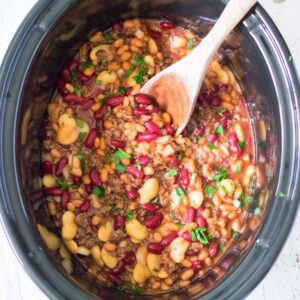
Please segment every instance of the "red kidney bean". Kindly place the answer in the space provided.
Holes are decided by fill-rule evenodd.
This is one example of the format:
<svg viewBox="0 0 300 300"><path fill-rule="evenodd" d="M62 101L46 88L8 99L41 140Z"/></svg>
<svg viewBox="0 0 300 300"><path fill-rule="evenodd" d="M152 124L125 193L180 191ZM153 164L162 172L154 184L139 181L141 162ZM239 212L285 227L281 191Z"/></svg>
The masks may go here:
<svg viewBox="0 0 300 300"><path fill-rule="evenodd" d="M217 134L213 133L214 134L210 134L208 137L208 141L211 143L214 143L217 139L217 137L218 139Z"/></svg>
<svg viewBox="0 0 300 300"><path fill-rule="evenodd" d="M162 34L161 32L149 29L148 28L148 33L153 39L157 40L161 38Z"/></svg>
<svg viewBox="0 0 300 300"><path fill-rule="evenodd" d="M133 201L137 199L138 197L138 193L136 189L132 188L130 189L132 190L129 190L125 189L125 194L128 199Z"/></svg>
<svg viewBox="0 0 300 300"><path fill-rule="evenodd" d="M91 228L94 232L98 232L99 228L99 226L91 224L90 223Z"/></svg>
<svg viewBox="0 0 300 300"><path fill-rule="evenodd" d="M60 196L62 195L62 191L57 187L49 187L51 188L46 188L43 190L46 195L49 196Z"/></svg>
<svg viewBox="0 0 300 300"><path fill-rule="evenodd" d="M168 20L164 20L160 21L160 28L164 30L173 29L174 27L174 23Z"/></svg>
<svg viewBox="0 0 300 300"><path fill-rule="evenodd" d="M135 261L135 253L132 251L127 251L125 257L123 258L123 262L124 261L126 265L130 265L134 263Z"/></svg>
<svg viewBox="0 0 300 300"><path fill-rule="evenodd" d="M118 285L122 285L123 283L123 281L116 275L112 273L108 273L110 274L107 274L107 279L114 284Z"/></svg>
<svg viewBox="0 0 300 300"><path fill-rule="evenodd" d="M188 207L187 210L187 223L189 223L194 222L196 214L196 209L192 207Z"/></svg>
<svg viewBox="0 0 300 300"><path fill-rule="evenodd" d="M232 118L232 113L231 115L230 111L227 110L222 114L225 119L227 119L227 120Z"/></svg>
<svg viewBox="0 0 300 300"><path fill-rule="evenodd" d="M138 161L141 166L145 166L150 162L150 158L148 156L144 155L140 155L138 158Z"/></svg>
<svg viewBox="0 0 300 300"><path fill-rule="evenodd" d="M135 95L135 101L137 104L141 104L148 105L152 104L152 98L149 96L145 94L139 93Z"/></svg>
<svg viewBox="0 0 300 300"><path fill-rule="evenodd" d="M233 132L229 134L227 138L228 138L228 142L230 143L232 147L237 147L238 145L238 138L236 133L234 132Z"/></svg>
<svg viewBox="0 0 300 300"><path fill-rule="evenodd" d="M125 95L128 96L131 94L133 88L132 87L128 87L130 88L127 88Z"/></svg>
<svg viewBox="0 0 300 300"><path fill-rule="evenodd" d="M159 107L155 106L151 106L153 107L148 109L148 111L151 113L156 113L160 111Z"/></svg>
<svg viewBox="0 0 300 300"><path fill-rule="evenodd" d="M125 146L125 142L120 140L114 139L115 140L111 140L111 145L115 148L125 148L126 144Z"/></svg>
<svg viewBox="0 0 300 300"><path fill-rule="evenodd" d="M215 241L212 241L209 246L209 256L213 258L213 257L217 256L219 248L219 244Z"/></svg>
<svg viewBox="0 0 300 300"><path fill-rule="evenodd" d="M182 167L179 172L179 181L180 185L185 186L185 187L189 186L190 182L189 173L188 175L188 170L184 167Z"/></svg>
<svg viewBox="0 0 300 300"><path fill-rule="evenodd" d="M169 156L169 157L171 165L175 167L179 165L179 161L177 157L174 155L173 155Z"/></svg>
<svg viewBox="0 0 300 300"><path fill-rule="evenodd" d="M68 69L63 69L61 72L61 76L65 81L69 81L70 79L70 73Z"/></svg>
<svg viewBox="0 0 300 300"><path fill-rule="evenodd" d="M53 168L53 166L51 162L47 161L43 161L42 166L43 174L52 174Z"/></svg>
<svg viewBox="0 0 300 300"><path fill-rule="evenodd" d="M162 244L154 242L152 242L148 244L147 248L148 252L157 254L161 254L163 252L164 248L162 245Z"/></svg>
<svg viewBox="0 0 300 300"><path fill-rule="evenodd" d="M215 97L211 99L211 104L216 107L220 106L221 102L222 101L218 98L220 97Z"/></svg>
<svg viewBox="0 0 300 300"><path fill-rule="evenodd" d="M80 207L80 212L81 212L83 213L88 211L90 207L90 201L87 199L85 199Z"/></svg>
<svg viewBox="0 0 300 300"><path fill-rule="evenodd" d="M159 209L155 204L149 203L145 203L147 204L143 204L139 207L143 210L149 212L155 212Z"/></svg>
<svg viewBox="0 0 300 300"><path fill-rule="evenodd" d="M117 215L116 217L115 215L114 222L114 230L119 230L117 229L123 230L125 227L125 217L123 216Z"/></svg>
<svg viewBox="0 0 300 300"><path fill-rule="evenodd" d="M85 82L89 81L91 78L91 77L86 75L82 72L78 70L77 72L77 76L80 81Z"/></svg>
<svg viewBox="0 0 300 300"><path fill-rule="evenodd" d="M202 264L200 260L196 260L192 262L192 266L191 266L192 268L195 273L199 271L202 267Z"/></svg>
<svg viewBox="0 0 300 300"><path fill-rule="evenodd" d="M77 69L79 65L78 61L77 61L73 59L72 59L68 62L67 66L68 70L73 71Z"/></svg>
<svg viewBox="0 0 300 300"><path fill-rule="evenodd" d="M67 207L67 205L70 200L70 193L67 191L63 191L61 197L61 204L62 208L66 209Z"/></svg>
<svg viewBox="0 0 300 300"><path fill-rule="evenodd" d="M111 107L115 107L119 105L123 104L123 103L125 96L121 95L122 96L116 96L108 98L105 102L105 105Z"/></svg>
<svg viewBox="0 0 300 300"><path fill-rule="evenodd" d="M43 191L40 190L40 191L33 192L31 195L30 200L33 203L35 203L41 200L42 200L42 199L44 195Z"/></svg>
<svg viewBox="0 0 300 300"><path fill-rule="evenodd" d="M151 112L145 108L141 107L137 107L139 108L135 108L134 111L134 115L137 116L147 115L151 114Z"/></svg>
<svg viewBox="0 0 300 300"><path fill-rule="evenodd" d="M169 135L173 135L175 132L175 131L172 125L168 124L166 124L165 127L166 130Z"/></svg>
<svg viewBox="0 0 300 300"><path fill-rule="evenodd" d="M193 133L192 135L194 136L198 136L202 137L204 135L205 131L205 127L203 126L196 128Z"/></svg>
<svg viewBox="0 0 300 300"><path fill-rule="evenodd" d="M145 224L147 228L152 229L152 230L158 227L161 223L163 219L163 214L158 212L153 215L147 218L144 223Z"/></svg>
<svg viewBox="0 0 300 300"><path fill-rule="evenodd" d="M184 238L186 241L191 242L192 242L192 238L191 234L187 231L185 231L181 234L182 238Z"/></svg>
<svg viewBox="0 0 300 300"><path fill-rule="evenodd" d="M71 93L73 94L69 94L65 95L63 99L64 101L65 102L69 104L76 104L74 105L82 104L84 102L84 98L81 96L75 95L77 94Z"/></svg>
<svg viewBox="0 0 300 300"><path fill-rule="evenodd" d="M123 31L123 24L120 22L114 22L112 26L112 29L117 32L119 32L119 33Z"/></svg>
<svg viewBox="0 0 300 300"><path fill-rule="evenodd" d="M150 142L155 140L158 136L156 133L152 133L146 132L147 133L142 133L137 136L136 140L139 142Z"/></svg>
<svg viewBox="0 0 300 300"><path fill-rule="evenodd" d="M172 232L162 239L161 243L163 247L165 247L171 244L172 241L178 237L178 233L175 231Z"/></svg>
<svg viewBox="0 0 300 300"><path fill-rule="evenodd" d="M63 96L65 96L69 94L68 90L65 87L66 81L65 81L62 79L60 79L57 84L57 89L59 93Z"/></svg>
<svg viewBox="0 0 300 300"><path fill-rule="evenodd" d="M123 260L119 260L116 266L112 271L113 274L115 275L119 275L125 272L125 265L126 265L124 261Z"/></svg>
<svg viewBox="0 0 300 300"><path fill-rule="evenodd" d="M96 118L99 118L103 117L104 114L106 109L106 105L101 105L100 109L93 113L98 117Z"/></svg>
<svg viewBox="0 0 300 300"><path fill-rule="evenodd" d="M236 258L234 255L229 255L231 256L228 256L224 259L221 261L220 266L222 268L226 270L228 270L231 266Z"/></svg>
<svg viewBox="0 0 300 300"><path fill-rule="evenodd" d="M137 178L142 179L143 179L144 175L144 171L142 170L138 170L138 169L133 166L135 165L130 165L126 167L126 172Z"/></svg>
<svg viewBox="0 0 300 300"><path fill-rule="evenodd" d="M228 123L226 118L222 117L224 118L222 118L219 120L219 124L225 129L227 128L227 123Z"/></svg>
<svg viewBox="0 0 300 300"><path fill-rule="evenodd" d="M101 186L102 183L98 172L94 169L92 170L90 170L89 175L90 178L93 185L96 186Z"/></svg>
<svg viewBox="0 0 300 300"><path fill-rule="evenodd" d="M96 128L92 128L89 132L87 136L84 141L84 146L88 148L92 148L94 146L94 142L96 138L98 133Z"/></svg>
<svg viewBox="0 0 300 300"><path fill-rule="evenodd" d="M87 184L89 185L85 185L86 192L89 194L92 194L93 190L93 188L91 184Z"/></svg>
<svg viewBox="0 0 300 300"><path fill-rule="evenodd" d="M232 146L231 149L231 151L237 155L239 158L243 153L243 151L240 147L236 146Z"/></svg>
<svg viewBox="0 0 300 300"><path fill-rule="evenodd" d="M72 178L73 184L77 184L76 185L81 183L81 177L80 177L73 175L72 174Z"/></svg>
<svg viewBox="0 0 300 300"><path fill-rule="evenodd" d="M199 251L195 251L194 249L188 249L185 254L187 256L196 256L197 255Z"/></svg>
<svg viewBox="0 0 300 300"><path fill-rule="evenodd" d="M80 108L85 111L89 109L95 104L95 100L92 98L90 98L84 102L80 105Z"/></svg>
<svg viewBox="0 0 300 300"><path fill-rule="evenodd" d="M207 222L205 218L203 216L199 215L196 217L196 218L195 222L197 223L199 227L207 227Z"/></svg>
<svg viewBox="0 0 300 300"><path fill-rule="evenodd" d="M55 170L55 176L59 177L60 176L62 175L63 171L63 170L68 163L68 158L64 157L63 157L56 163Z"/></svg>
<svg viewBox="0 0 300 300"><path fill-rule="evenodd" d="M160 129L154 122L149 120L150 121L146 121L144 124L144 125L148 131L148 132L157 134L159 136L161 135L161 131Z"/></svg>

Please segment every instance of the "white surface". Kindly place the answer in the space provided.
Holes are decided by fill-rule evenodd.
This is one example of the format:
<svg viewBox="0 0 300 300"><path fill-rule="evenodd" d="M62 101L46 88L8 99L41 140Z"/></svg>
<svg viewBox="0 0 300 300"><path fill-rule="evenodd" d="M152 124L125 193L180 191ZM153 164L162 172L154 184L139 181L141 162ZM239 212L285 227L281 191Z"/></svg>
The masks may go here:
<svg viewBox="0 0 300 300"><path fill-rule="evenodd" d="M300 233L300 214L299 214L288 240L282 252L270 272L254 291L247 298L247 300L283 300L300 299L300 264L299 260L300 250L300 245L299 241ZM0 300L46 300L48 299L31 280L21 266L14 255L7 241L1 226L0 227L0 264L1 268L0 275ZM280 3L275 3L271 0L261 0L260 2L270 14L282 33L289 46L292 53L295 64L300 67L300 0L287 0ZM0 62L1 62L10 41L22 20L33 5L35 4L36 0L0 0Z"/></svg>

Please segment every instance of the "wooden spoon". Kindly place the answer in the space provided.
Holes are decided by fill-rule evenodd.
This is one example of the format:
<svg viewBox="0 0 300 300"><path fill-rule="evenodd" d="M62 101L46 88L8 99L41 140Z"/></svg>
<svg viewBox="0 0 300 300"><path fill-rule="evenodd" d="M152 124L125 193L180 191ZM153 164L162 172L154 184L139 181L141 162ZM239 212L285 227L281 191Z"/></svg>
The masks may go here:
<svg viewBox="0 0 300 300"><path fill-rule="evenodd" d="M210 32L192 52L188 55L174 64L160 72L152 78L142 87L141 92L152 95L157 101L160 107L169 112L173 119L173 122L177 127L176 135L180 134L184 129L188 123L192 115L197 99L198 94L200 89L209 64L220 46L228 35L254 5L259 0L230 0L217 22Z"/></svg>

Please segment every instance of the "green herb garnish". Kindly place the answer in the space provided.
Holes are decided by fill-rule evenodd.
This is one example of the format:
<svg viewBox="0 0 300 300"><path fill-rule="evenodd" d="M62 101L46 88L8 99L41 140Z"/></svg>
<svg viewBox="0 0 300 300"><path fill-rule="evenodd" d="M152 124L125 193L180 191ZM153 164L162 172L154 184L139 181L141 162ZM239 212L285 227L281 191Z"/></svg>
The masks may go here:
<svg viewBox="0 0 300 300"><path fill-rule="evenodd" d="M193 38L189 38L187 44L187 46L188 50L192 50L193 48Z"/></svg>
<svg viewBox="0 0 300 300"><path fill-rule="evenodd" d="M142 168L142 167L138 161L139 160L137 160L134 166L136 169L141 170Z"/></svg>
<svg viewBox="0 0 300 300"><path fill-rule="evenodd" d="M216 192L218 190L215 188L210 186L206 186L204 190L207 195L208 198L212 198Z"/></svg>
<svg viewBox="0 0 300 300"><path fill-rule="evenodd" d="M137 57L135 61L134 60L133 65L138 66L142 66L146 65L146 62L145 62L143 57L142 56L138 56L140 57Z"/></svg>
<svg viewBox="0 0 300 300"><path fill-rule="evenodd" d="M217 113L222 116L225 111L226 111L228 110L224 108L222 109Z"/></svg>
<svg viewBox="0 0 300 300"><path fill-rule="evenodd" d="M191 235L193 241L199 241L201 244L205 245L209 244L209 241L207 235L205 233L207 230L207 228L203 227L197 227L196 229L189 231Z"/></svg>
<svg viewBox="0 0 300 300"><path fill-rule="evenodd" d="M87 132L80 132L78 137L80 142L82 142L85 138L87 134Z"/></svg>
<svg viewBox="0 0 300 300"><path fill-rule="evenodd" d="M78 160L79 158L81 168L83 175L85 172L85 159L83 155L79 154L80 155L77 155ZM80 137L81 132L79 135ZM83 131L82 133L84 133Z"/></svg>
<svg viewBox="0 0 300 300"><path fill-rule="evenodd" d="M131 67L126 71L125 70L124 75L127 79L134 71L135 69L135 66L131 65L133 66L129 66Z"/></svg>
<svg viewBox="0 0 300 300"><path fill-rule="evenodd" d="M118 90L119 93L123 95L126 93L127 89L124 87L119 87Z"/></svg>
<svg viewBox="0 0 300 300"><path fill-rule="evenodd" d="M207 143L209 144L207 144L210 149L212 150L216 150L217 149L215 145L213 143L209 142Z"/></svg>
<svg viewBox="0 0 300 300"><path fill-rule="evenodd" d="M133 220L134 218L133 212L129 209L127 209L129 208L125 209L124 216L129 220Z"/></svg>
<svg viewBox="0 0 300 300"><path fill-rule="evenodd" d="M183 160L183 152L180 152L178 156L178 160L181 161Z"/></svg>
<svg viewBox="0 0 300 300"><path fill-rule="evenodd" d="M125 193L121 193L121 197L122 197L124 201L128 202L129 200Z"/></svg>
<svg viewBox="0 0 300 300"><path fill-rule="evenodd" d="M136 81L137 84L142 84L144 80L144 76L148 73L147 72L146 70L141 70L143 71L139 71L137 75L132 78Z"/></svg>
<svg viewBox="0 0 300 300"><path fill-rule="evenodd" d="M112 157L108 154L106 154L103 159L103 162L106 164L110 163L112 159Z"/></svg>
<svg viewBox="0 0 300 300"><path fill-rule="evenodd" d="M280 198L284 198L285 197L285 193L281 192L280 191L278 195Z"/></svg>
<svg viewBox="0 0 300 300"><path fill-rule="evenodd" d="M73 185L68 183L63 179L59 179L57 182L58 185L61 190L65 190L69 188L70 188L74 189L78 187L75 185Z"/></svg>
<svg viewBox="0 0 300 300"><path fill-rule="evenodd" d="M226 169L222 167L219 167L218 169L218 173L214 174L211 179L217 182L219 182L228 177L228 174Z"/></svg>
<svg viewBox="0 0 300 300"><path fill-rule="evenodd" d="M109 91L108 90L105 94L105 96L99 100L99 102L101 105L111 96L111 92Z"/></svg>
<svg viewBox="0 0 300 300"><path fill-rule="evenodd" d="M153 268L152 271L155 272L159 272L159 270L155 268Z"/></svg>
<svg viewBox="0 0 300 300"><path fill-rule="evenodd" d="M80 90L76 85L74 88L74 91L77 96L81 96L81 91Z"/></svg>
<svg viewBox="0 0 300 300"><path fill-rule="evenodd" d="M114 161L117 171L121 173L124 173L126 169L121 163L121 159L130 158L131 158L131 154L123 151L121 149L117 149L119 150L114 153Z"/></svg>
<svg viewBox="0 0 300 300"><path fill-rule="evenodd" d="M109 33L104 33L104 37L107 42L111 42L113 40L113 36Z"/></svg>
<svg viewBox="0 0 300 300"><path fill-rule="evenodd" d="M240 141L239 140L238 145L241 149L244 149L245 148L247 143L244 141Z"/></svg>
<svg viewBox="0 0 300 300"><path fill-rule="evenodd" d="M105 192L103 188L101 187L96 186L94 187L93 188L93 192L92 190L93 195L98 196L96 197L101 198L105 196Z"/></svg>
<svg viewBox="0 0 300 300"><path fill-rule="evenodd" d="M235 172L238 174L240 174L241 170L241 165L239 164L237 164L235 168Z"/></svg>
<svg viewBox="0 0 300 300"><path fill-rule="evenodd" d="M173 169L170 170L166 172L164 177L166 178L171 177L177 175L177 170Z"/></svg>
<svg viewBox="0 0 300 300"><path fill-rule="evenodd" d="M182 188L178 187L174 190L176 190L176 194L178 197L179 195L181 202L184 196L184 190Z"/></svg>
<svg viewBox="0 0 300 300"><path fill-rule="evenodd" d="M232 238L235 240L239 237L240 233L236 231L232 230L231 233Z"/></svg>
<svg viewBox="0 0 300 300"><path fill-rule="evenodd" d="M103 83L102 80L96 80L96 85L98 86L102 86Z"/></svg>
<svg viewBox="0 0 300 300"><path fill-rule="evenodd" d="M222 134L223 136L224 132L224 129L222 125L218 125L215 130L215 133L220 134Z"/></svg>
<svg viewBox="0 0 300 300"><path fill-rule="evenodd" d="M81 120L76 120L76 124L78 128L84 128L85 124L85 122Z"/></svg>
<svg viewBox="0 0 300 300"><path fill-rule="evenodd" d="M223 240L219 246L219 251L218 251L220 255L223 251L224 247L224 242Z"/></svg>

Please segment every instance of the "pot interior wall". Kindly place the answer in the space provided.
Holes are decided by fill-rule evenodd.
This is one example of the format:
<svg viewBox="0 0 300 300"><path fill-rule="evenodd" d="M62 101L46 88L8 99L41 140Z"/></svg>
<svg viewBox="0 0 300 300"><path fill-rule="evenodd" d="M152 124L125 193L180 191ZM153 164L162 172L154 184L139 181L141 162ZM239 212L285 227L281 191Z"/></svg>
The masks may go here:
<svg viewBox="0 0 300 300"><path fill-rule="evenodd" d="M110 27L114 21L135 17L155 18L166 17L173 20L178 24L192 29L201 36L205 36L221 12L224 5L221 1L201 0L163 1L127 1L123 0L113 1L86 0L76 2L57 18L56 22L48 31L35 53L25 80L25 88L23 92L18 123L19 133L17 141L19 155L18 166L20 170L20 180L25 204L33 223L40 222L46 225L49 229L53 229L52 221L45 207L41 187L41 155L40 151L43 134L43 123L46 113L47 105L56 86L60 70L69 58L77 51L89 32L95 28L102 30ZM265 143L269 144L267 156L269 167L268 187L272 194L277 167L276 158L279 154L277 147L279 141L273 132L279 132L278 124L273 121L279 116L275 103L276 96L270 73L263 56L249 33L249 25L246 21L244 25L235 30L225 42L220 50L220 54L239 80L242 89L246 97L247 105L250 111L255 139L255 157L257 161L264 148ZM227 277L228 269L234 270L250 248L257 229L256 226L252 231L248 229L239 238L235 247L228 252L219 264L219 274L212 270L208 276L192 284L183 291L176 293L176 299L191 299L201 294L204 286L206 292L220 282L221 278ZM118 294L112 295L110 290L103 288L101 284L83 275L84 271L81 267L75 265L75 275L68 278L96 295L107 295L107 299L118 298ZM261 188L254 188L254 203L252 209L256 209L255 202L260 200ZM267 140L262 140L261 125L264 121L266 126ZM58 270L68 276L58 262ZM59 261L59 257L54 254L54 260ZM246 247L241 247L242 241L246 243ZM269 207L265 204L266 212ZM168 298L169 294L162 297Z"/></svg>

